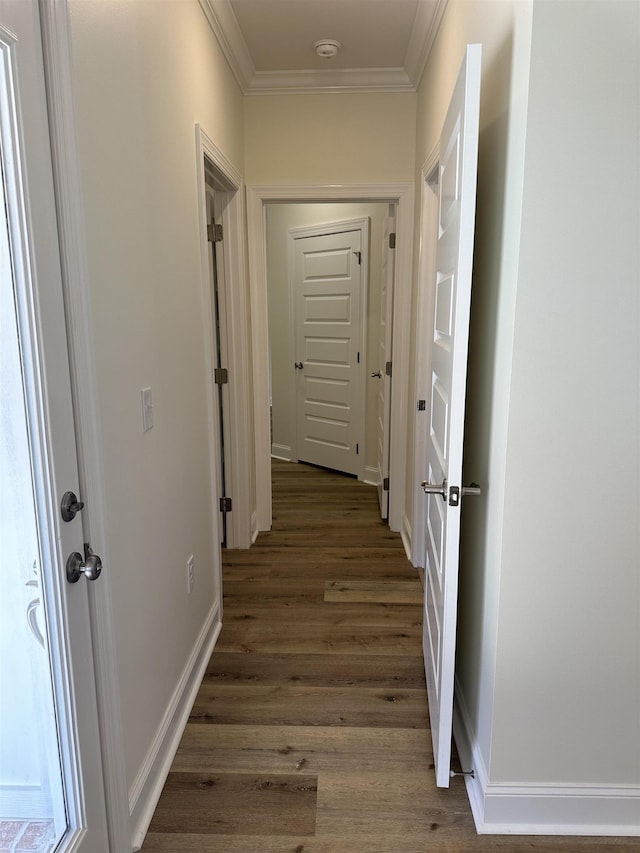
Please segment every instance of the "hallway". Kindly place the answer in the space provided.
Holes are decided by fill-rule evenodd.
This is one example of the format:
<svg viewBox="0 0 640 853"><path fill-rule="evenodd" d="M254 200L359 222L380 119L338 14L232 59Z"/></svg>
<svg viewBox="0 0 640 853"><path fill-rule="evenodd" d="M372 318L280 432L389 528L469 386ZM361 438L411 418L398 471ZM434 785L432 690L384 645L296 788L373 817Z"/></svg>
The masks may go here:
<svg viewBox="0 0 640 853"><path fill-rule="evenodd" d="M477 837L462 779L454 778L449 791L435 789L421 644L421 586L399 539L379 519L376 490L350 478L306 466L273 462L273 529L250 550L224 553L224 625L143 847L147 853L460 853L471 851L609 851L637 848L636 839Z"/></svg>

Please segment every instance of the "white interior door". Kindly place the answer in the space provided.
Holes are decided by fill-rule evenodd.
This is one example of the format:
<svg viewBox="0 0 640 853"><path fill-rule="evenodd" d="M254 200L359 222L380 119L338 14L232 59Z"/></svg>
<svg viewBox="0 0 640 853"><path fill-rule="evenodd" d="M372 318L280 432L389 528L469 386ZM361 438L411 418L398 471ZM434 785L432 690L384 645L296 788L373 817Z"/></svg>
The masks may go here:
<svg viewBox="0 0 640 853"><path fill-rule="evenodd" d="M347 473L359 475L362 468L364 403L363 398L362 309L362 250L360 229L345 232L305 237L295 240L294 280L295 324L296 418L296 450L298 460L320 465Z"/></svg>
<svg viewBox="0 0 640 853"><path fill-rule="evenodd" d="M35 0L0 0L0 194L0 372L3 402L0 419L0 718L0 834L10 850L95 852L108 850L108 843L88 600L88 580L81 576L73 585L66 580L66 558L75 552L84 557L81 512L67 522L61 518L61 499L67 490L80 495L45 93L38 4Z"/></svg>
<svg viewBox="0 0 640 853"><path fill-rule="evenodd" d="M440 184L431 378L431 403L427 459L428 480L424 487L427 494L425 605L423 644L437 786L449 787L452 727L462 474L466 378L474 233L481 65L481 45L469 45L452 97L440 139Z"/></svg>
<svg viewBox="0 0 640 853"><path fill-rule="evenodd" d="M388 519L389 495L391 386L392 379L391 371L387 371L386 365L391 364L393 315L393 287L395 271L395 218L387 217L384 224L382 254L379 347L377 376L378 384L377 409L377 474L379 505L382 519Z"/></svg>

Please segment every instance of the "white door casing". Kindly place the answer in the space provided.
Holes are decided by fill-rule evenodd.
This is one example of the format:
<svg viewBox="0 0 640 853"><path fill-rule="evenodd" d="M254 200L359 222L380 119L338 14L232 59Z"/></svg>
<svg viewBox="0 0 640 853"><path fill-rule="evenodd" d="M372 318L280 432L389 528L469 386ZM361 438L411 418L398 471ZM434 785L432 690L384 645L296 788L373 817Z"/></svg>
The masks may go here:
<svg viewBox="0 0 640 853"><path fill-rule="evenodd" d="M211 460L212 504L216 513L213 523L217 526L219 500L217 463L215 458L219 448L216 437L218 394L213 381L217 350L214 331L211 280L211 249L207 237L207 187L213 188L215 201L215 220L222 224L224 238L216 247L223 311L224 346L229 382L223 389L224 414L227 428L225 471L226 488L233 501L233 509L226 517L227 548L249 548L256 532L256 521L253 502L252 462L248 448L251 442L250 393L250 357L246 330L250 327L245 262L243 187L241 175L200 126L195 124L198 185L198 202L201 254L203 316L206 365L211 377L207 402L211 442Z"/></svg>
<svg viewBox="0 0 640 853"><path fill-rule="evenodd" d="M377 380L378 385L377 402L377 486L381 518L387 520L389 511L390 453L391 394L392 374L386 368L388 364L392 364L393 296L393 285L395 273L395 217L386 217L383 233L380 308L380 325L377 376L371 378Z"/></svg>
<svg viewBox="0 0 640 853"><path fill-rule="evenodd" d="M229 471L227 459L228 445L225 441L225 401L222 386L215 383L215 370L226 365L226 341L224 333L224 288L220 286L223 275L222 265L212 237L216 222L215 209L215 192L207 182L206 191L207 219L207 234L209 246L209 271L211 291L211 334L213 346L213 360L212 369L214 373L213 379L216 386L213 390L213 442L216 459L215 469L216 495L219 499L225 495L225 476ZM217 515L218 543L226 544L226 522L225 515L221 510ZM214 511L218 503L214 502Z"/></svg>
<svg viewBox="0 0 640 853"><path fill-rule="evenodd" d="M362 227L344 230L338 226L324 226L305 236L292 233L294 267L291 285L294 308L294 355L296 415L295 455L297 459L362 477L364 469L364 353L363 319L366 315L366 279L363 274L363 264L367 251L368 220L364 220Z"/></svg>
<svg viewBox="0 0 640 853"><path fill-rule="evenodd" d="M427 494L425 598L423 645L437 786L449 786L452 726L455 654L465 400L475 214L481 63L481 45L468 45L465 58L452 96L440 139L440 182L431 376L431 405L427 456L429 484L443 492Z"/></svg>
<svg viewBox="0 0 640 853"><path fill-rule="evenodd" d="M67 806L68 829L57 850L106 851L109 845L91 628L89 614L89 591L84 576L74 585L66 582L65 565L68 554L83 551L84 532L80 513L70 523L61 520L60 499L68 489L80 495L78 467L56 213L38 2L0 2L0 123L9 239L20 337L40 554L42 592L47 608L47 640L50 651Z"/></svg>
<svg viewBox="0 0 640 853"><path fill-rule="evenodd" d="M247 216L253 372L253 391L256 516L257 530L270 530L272 521L271 492L271 460L269 382L269 333L267 295L266 239L265 205L271 202L329 201L334 202L387 202L396 204L396 227L397 239L393 321L393 359L396 375L391 400L391 426L390 471L396 485L390 497L389 524L393 531L401 527L406 466L406 442L400 439L406 432L407 373L409 357L410 289L412 262L414 187L412 183L390 184L282 186L247 186Z"/></svg>

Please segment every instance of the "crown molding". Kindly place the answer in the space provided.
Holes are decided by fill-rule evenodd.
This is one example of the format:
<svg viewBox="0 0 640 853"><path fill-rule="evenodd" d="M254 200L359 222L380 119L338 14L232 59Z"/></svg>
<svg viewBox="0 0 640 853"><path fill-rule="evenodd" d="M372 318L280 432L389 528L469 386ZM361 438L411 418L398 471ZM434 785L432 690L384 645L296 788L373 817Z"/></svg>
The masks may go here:
<svg viewBox="0 0 640 853"><path fill-rule="evenodd" d="M435 12L431 14L426 3L419 3L403 68L341 69L257 72L229 0L199 0L200 5L243 94L251 95L311 93L412 92L417 90L447 4L448 0L437 0Z"/></svg>
<svg viewBox="0 0 640 853"><path fill-rule="evenodd" d="M244 95L256 73L250 54L234 13L228 0L215 0L215 6L213 0L199 0L199 3L241 89Z"/></svg>
<svg viewBox="0 0 640 853"><path fill-rule="evenodd" d="M427 6L423 3L419 3L405 59L404 68L415 89L420 85L421 80L427 60L434 43L448 0L437 0L435 11L431 13L427 11Z"/></svg>
<svg viewBox="0 0 640 853"><path fill-rule="evenodd" d="M416 88L403 68L388 69L374 68L372 69L342 69L284 72L257 72L246 89L246 95L344 92L342 93L370 92L413 92Z"/></svg>

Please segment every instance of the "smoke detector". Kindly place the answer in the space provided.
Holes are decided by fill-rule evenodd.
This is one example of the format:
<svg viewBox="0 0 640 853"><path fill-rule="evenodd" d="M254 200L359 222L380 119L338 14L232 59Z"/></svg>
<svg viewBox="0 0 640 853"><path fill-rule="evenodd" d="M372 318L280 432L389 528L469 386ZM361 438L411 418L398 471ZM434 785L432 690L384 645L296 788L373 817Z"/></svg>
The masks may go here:
<svg viewBox="0 0 640 853"><path fill-rule="evenodd" d="M318 56L324 58L330 58L335 56L341 47L341 43L335 40L329 39L321 39L314 43L314 48Z"/></svg>

